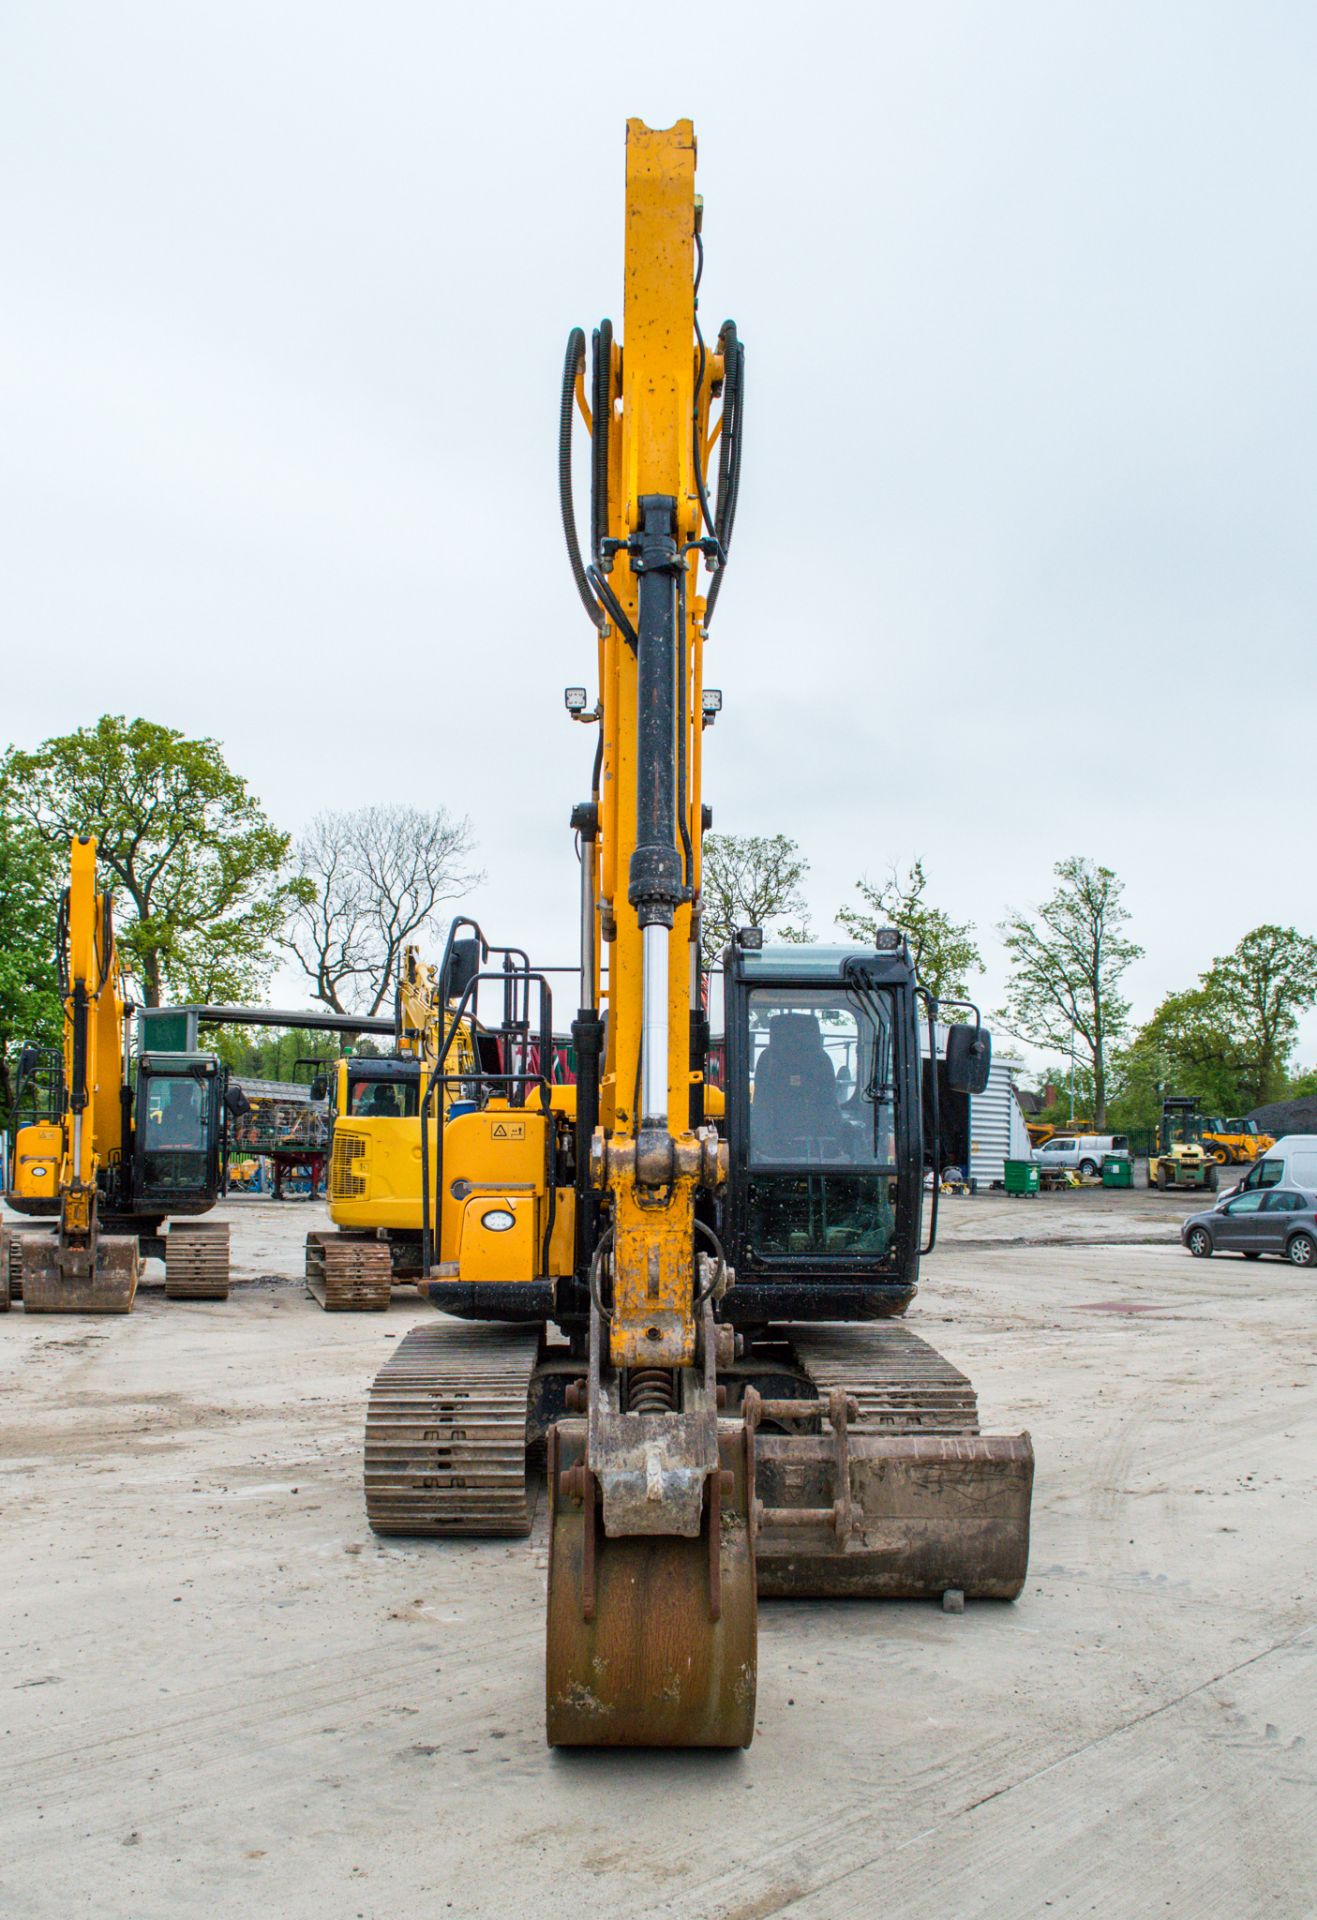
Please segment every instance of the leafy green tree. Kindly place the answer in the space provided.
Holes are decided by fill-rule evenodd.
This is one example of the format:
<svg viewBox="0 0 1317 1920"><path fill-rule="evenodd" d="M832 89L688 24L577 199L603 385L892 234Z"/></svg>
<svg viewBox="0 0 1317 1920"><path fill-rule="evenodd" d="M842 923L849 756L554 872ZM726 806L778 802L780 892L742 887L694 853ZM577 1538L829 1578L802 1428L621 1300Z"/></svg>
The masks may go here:
<svg viewBox="0 0 1317 1920"><path fill-rule="evenodd" d="M1299 1014L1317 1004L1317 941L1293 928L1265 923L1246 934L1230 954L1216 959L1202 977L1202 991L1212 1006L1222 1031L1229 1035L1243 1063L1240 1092L1245 1109L1277 1098L1284 1089L1287 1065L1297 1037Z"/></svg>
<svg viewBox="0 0 1317 1920"><path fill-rule="evenodd" d="M212 1048L235 1076L286 1082L314 1079L317 1070L306 1063L316 1061L329 1073L342 1052L341 1036L317 1030L220 1027L204 1030L204 1044ZM359 1052L361 1042L350 1035L346 1043Z"/></svg>
<svg viewBox="0 0 1317 1920"><path fill-rule="evenodd" d="M1299 1015L1317 1002L1317 941L1290 928L1264 924L1245 935L1231 954L1215 959L1193 988L1168 994L1119 1057L1126 1104L1138 1106L1139 1116L1129 1124L1155 1124L1165 1094L1196 1094L1207 1114L1240 1115L1287 1092L1286 1071L1298 1030Z"/></svg>
<svg viewBox="0 0 1317 1920"><path fill-rule="evenodd" d="M1074 855L1054 867L1059 884L1032 917L1016 911L998 928L1011 959L1012 972L1004 1007L994 1016L1008 1031L1028 1043L1068 1057L1073 1047L1092 1074L1094 1127L1101 1130L1106 1120L1109 1058L1126 1028L1130 1006L1119 990L1125 970L1144 951L1124 934L1129 917L1121 901L1123 886L1113 871Z"/></svg>
<svg viewBox="0 0 1317 1920"><path fill-rule="evenodd" d="M1093 1111L1093 1084L1091 1067L1081 1061L1076 1061L1072 1079L1069 1059L1046 1067L1033 1075L1034 1085L1033 1089L1044 1102L1035 1118L1058 1127L1063 1127L1088 1121Z"/></svg>
<svg viewBox="0 0 1317 1920"><path fill-rule="evenodd" d="M972 923L957 923L942 909L931 906L924 898L927 882L922 860L916 859L903 878L893 865L885 881L875 885L863 876L855 885L865 907L841 906L835 918L851 938L871 944L880 928L897 926L906 936L915 956L919 977L935 998L965 998L970 974L981 969L982 961Z"/></svg>
<svg viewBox="0 0 1317 1920"><path fill-rule="evenodd" d="M809 867L796 842L781 834L769 837L706 833L703 839L701 895L701 944L703 965L707 970L717 965L736 928L759 925L779 941L800 942L809 940L808 913L801 886Z"/></svg>
<svg viewBox="0 0 1317 1920"><path fill-rule="evenodd" d="M1167 1094L1196 1094L1206 1113L1229 1114L1242 1111L1241 1103L1256 1104L1246 1099L1247 1059L1217 997L1203 986L1167 995L1119 1056L1118 1067L1124 1090L1122 1113L1131 1125L1155 1126Z"/></svg>
<svg viewBox="0 0 1317 1920"><path fill-rule="evenodd" d="M43 838L17 819L9 807L0 803L0 1125L12 1116L17 1055L24 1045L59 1046L62 1036L62 1017L55 963L56 924L61 878L53 851Z"/></svg>
<svg viewBox="0 0 1317 1920"><path fill-rule="evenodd" d="M158 1006L166 989L178 999L238 998L261 990L273 969L272 947L296 888L279 879L290 842L267 818L244 780L228 768L216 740L187 738L176 730L142 719L105 715L92 727L48 740L31 753L12 748L0 761L0 796L13 813L57 850L62 865L72 836L94 834L102 867L117 887L117 934L125 963L140 975L147 1005Z"/></svg>

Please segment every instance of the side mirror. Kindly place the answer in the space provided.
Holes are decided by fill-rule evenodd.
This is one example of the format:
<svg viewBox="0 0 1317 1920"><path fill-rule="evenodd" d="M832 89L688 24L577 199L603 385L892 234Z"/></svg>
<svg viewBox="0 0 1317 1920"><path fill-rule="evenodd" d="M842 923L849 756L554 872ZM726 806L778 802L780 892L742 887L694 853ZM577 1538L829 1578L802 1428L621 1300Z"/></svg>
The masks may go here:
<svg viewBox="0 0 1317 1920"><path fill-rule="evenodd" d="M477 938L466 938L453 941L449 958L446 977L441 986L445 1000L451 1002L459 1000L481 969L480 942Z"/></svg>
<svg viewBox="0 0 1317 1920"><path fill-rule="evenodd" d="M249 1112L251 1104L244 1090L236 1084L231 1084L225 1089L224 1102L227 1111L232 1118L239 1118Z"/></svg>
<svg viewBox="0 0 1317 1920"><path fill-rule="evenodd" d="M982 1094L987 1085L991 1062L991 1037L983 1028L959 1023L948 1030L946 1057L947 1082L952 1091L972 1095Z"/></svg>
<svg viewBox="0 0 1317 1920"><path fill-rule="evenodd" d="M326 1076L318 1076L310 1083L310 1099L314 1102L321 1102L327 1099L328 1091L328 1082Z"/></svg>

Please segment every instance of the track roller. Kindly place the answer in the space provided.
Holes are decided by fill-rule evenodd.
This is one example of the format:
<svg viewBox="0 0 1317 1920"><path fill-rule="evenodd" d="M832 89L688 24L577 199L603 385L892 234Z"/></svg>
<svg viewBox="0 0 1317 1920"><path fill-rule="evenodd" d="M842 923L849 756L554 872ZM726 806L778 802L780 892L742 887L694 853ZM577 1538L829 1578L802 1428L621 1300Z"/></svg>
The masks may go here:
<svg viewBox="0 0 1317 1920"><path fill-rule="evenodd" d="M585 1470L586 1422L561 1421L549 1437L550 1553L547 1626L546 1733L550 1746L746 1747L753 1738L757 1671L757 1611L754 1555L748 1516L747 1450L744 1428L720 1428L721 1473L708 1481L703 1529L695 1540L660 1534L609 1538L602 1530L594 1477Z"/></svg>

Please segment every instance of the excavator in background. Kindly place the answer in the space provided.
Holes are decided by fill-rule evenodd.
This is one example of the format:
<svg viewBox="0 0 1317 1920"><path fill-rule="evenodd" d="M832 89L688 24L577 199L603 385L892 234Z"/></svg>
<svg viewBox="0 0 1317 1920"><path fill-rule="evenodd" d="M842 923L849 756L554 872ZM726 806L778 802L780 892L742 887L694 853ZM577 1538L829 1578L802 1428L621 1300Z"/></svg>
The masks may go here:
<svg viewBox="0 0 1317 1920"><path fill-rule="evenodd" d="M387 1309L394 1282L421 1276L422 1208L420 1087L435 1069L445 1005L441 982L462 986L471 944L456 937L465 922L459 920L450 934L441 968L423 962L416 947L405 947L395 999L395 1046L392 1056L344 1057L336 1065L327 1203L335 1229L310 1231L305 1242L307 1291L328 1311ZM455 1031L450 1055L455 1073L475 1069L483 1040L469 1017ZM457 1094L453 1087L430 1098L430 1124L450 1111Z"/></svg>
<svg viewBox="0 0 1317 1920"><path fill-rule="evenodd" d="M70 882L61 902L57 951L65 1019L62 1055L52 1062L34 1047L23 1050L16 1107L44 1077L47 1097L43 1116L17 1129L8 1204L15 1212L53 1224L42 1232L0 1228L0 1306L20 1293L26 1312L129 1312L145 1255L165 1259L167 1298L223 1300L229 1288L228 1226L185 1218L209 1212L222 1192L228 1077L214 1054L133 1051L132 1004L124 999L110 896L96 889L96 840L76 837L71 844Z"/></svg>
<svg viewBox="0 0 1317 1920"><path fill-rule="evenodd" d="M598 642L598 693L568 688L568 712L598 727L590 794L571 814L580 852L580 1003L571 1032L576 1084L556 1086L547 1070L553 1027L549 974L488 941L445 1017L435 1061L419 1089L423 1277L433 1303L470 1325L434 1322L410 1332L375 1381L367 1413L365 1471L368 1519L383 1535L527 1534L526 1450L543 1442L550 1504L545 1733L554 1746L748 1746L755 1728L758 1594L937 1597L955 1611L967 1596L1014 1598L1026 1577L1033 1455L1028 1435L984 1436L971 1383L899 1321L936 1237L937 1189L923 1222L925 1168L940 1166L939 1084L975 1093L986 1083L990 1042L976 1021L950 1027L940 1064L934 999L921 987L900 930L882 929L873 947L764 946L759 928L739 931L725 955L726 1101L720 1116L705 1081L711 1052L699 962L703 732L722 700L704 681L704 646L731 550L741 471L746 354L731 320L707 343L697 313L704 247L691 122L659 130L628 122L623 334L571 332L560 395L560 503L573 577ZM511 966L539 1041L489 1067L456 1063L459 1027ZM583 559L573 500L570 441L577 411L591 433L590 560Z"/></svg>

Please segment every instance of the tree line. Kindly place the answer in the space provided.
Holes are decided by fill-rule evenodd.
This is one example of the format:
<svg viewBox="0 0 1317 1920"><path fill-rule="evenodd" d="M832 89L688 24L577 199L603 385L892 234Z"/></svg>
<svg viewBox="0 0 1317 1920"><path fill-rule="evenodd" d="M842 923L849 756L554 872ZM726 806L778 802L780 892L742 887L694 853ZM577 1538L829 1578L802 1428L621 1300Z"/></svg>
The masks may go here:
<svg viewBox="0 0 1317 1920"><path fill-rule="evenodd" d="M330 1012L375 1014L390 1000L403 945L437 929L442 905L476 885L471 824L443 809L377 806L320 814L297 840L270 820L246 781L227 765L219 744L146 720L107 715L91 726L0 757L0 1116L11 1112L15 1055L22 1044L58 1045L63 1023L53 965L59 900L67 881L69 839L94 834L103 882L113 890L120 961L132 972L143 1005L247 1003L260 998L281 961L302 970L311 999ZM232 1038L221 1047L239 1063L277 1073L289 1044Z"/></svg>
<svg viewBox="0 0 1317 1920"><path fill-rule="evenodd" d="M1100 1128L1134 1129L1155 1125L1166 1093L1196 1094L1209 1114L1238 1115L1283 1096L1317 1092L1317 1073L1291 1076L1300 1016L1317 1003L1317 940L1293 928L1268 922L1246 932L1231 952L1212 959L1193 985L1167 993L1146 1022L1134 1027L1123 983L1129 968L1145 951L1131 936L1122 882L1112 869L1075 854L1054 865L1052 890L1034 909L1011 909L996 929L1009 957L1010 973L1003 1004L988 1013L992 1026L1045 1054L1040 1083L1073 1089L1074 1109ZM704 959L711 965L737 925L762 925L780 940L810 939L803 887L809 864L794 840L710 834L703 843ZM879 883L862 876L855 886L860 902L839 905L835 921L847 939L870 942L880 926L898 926L907 936L922 980L938 999L964 998L983 963L973 923L960 921L928 899L925 866L917 859L903 874L893 867Z"/></svg>
<svg viewBox="0 0 1317 1920"><path fill-rule="evenodd" d="M0 1111L11 1109L13 1059L23 1043L58 1044L61 1014L53 968L57 912L72 835L95 833L104 878L114 891L120 949L147 1005L253 1001L282 961L300 970L317 1005L343 1015L388 1010L403 946L439 929L443 908L479 882L471 823L445 810L383 805L319 814L298 839L276 826L213 739L194 739L151 721L104 715L95 725L0 756ZM1317 940L1271 922L1247 931L1230 953L1214 957L1194 984L1167 993L1148 1020L1134 1028L1123 978L1144 950L1132 939L1122 883L1111 869L1075 854L1055 864L1052 890L1034 909L1010 911L998 927L1011 967L1004 1003L989 1013L993 1025L1045 1054L1045 1079L1074 1089L1076 1108L1098 1126L1149 1126L1167 1092L1195 1093L1210 1112L1243 1113L1287 1092L1317 1091L1317 1074L1293 1080L1290 1070L1301 1014L1317 1003ZM804 885L809 863L792 838L709 833L703 841L702 946L705 967L714 967L735 927L753 924L788 942L811 939ZM876 881L862 875L834 918L843 939L869 942L883 925L903 929L929 991L945 1001L965 997L983 964L974 926L931 902L923 861ZM253 1068L280 1077L290 1046L311 1044L300 1036L293 1043L226 1041Z"/></svg>

